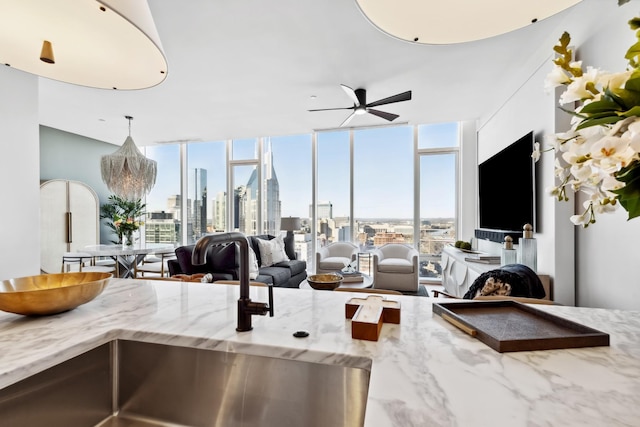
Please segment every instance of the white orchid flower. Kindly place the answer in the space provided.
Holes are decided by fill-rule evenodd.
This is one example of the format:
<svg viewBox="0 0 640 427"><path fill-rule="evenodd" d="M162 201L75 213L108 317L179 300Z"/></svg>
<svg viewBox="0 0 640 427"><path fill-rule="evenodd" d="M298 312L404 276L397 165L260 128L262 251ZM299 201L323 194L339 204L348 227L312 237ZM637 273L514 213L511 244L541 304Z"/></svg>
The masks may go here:
<svg viewBox="0 0 640 427"><path fill-rule="evenodd" d="M640 118L635 118L636 120L628 126L628 128L623 137L628 139L630 148L636 153L636 160L638 157L638 153L640 153Z"/></svg>
<svg viewBox="0 0 640 427"><path fill-rule="evenodd" d="M577 101L582 101L594 98L594 94L586 88L588 83L595 85L597 81L598 70L588 66L587 72L580 77L576 78L567 86L567 90L561 95L559 102L562 105Z"/></svg>
<svg viewBox="0 0 640 427"><path fill-rule="evenodd" d="M564 85L568 85L572 80L561 67L555 66L552 70L546 77L544 83L544 88L546 93L549 93L553 89L559 86Z"/></svg>
<svg viewBox="0 0 640 427"><path fill-rule="evenodd" d="M614 177L610 175L603 177L601 184L601 188L605 191L610 192L614 190L618 190L624 187L625 185L624 183L619 181Z"/></svg>
<svg viewBox="0 0 640 427"><path fill-rule="evenodd" d="M625 84L631 75L633 71L626 71L619 73L608 73L604 72L599 75L598 79L598 83L600 87L605 88L615 89L624 87Z"/></svg>
<svg viewBox="0 0 640 427"><path fill-rule="evenodd" d="M632 162L636 153L629 145L628 141L622 138L613 136L609 136L601 139L593 145L590 153L590 157L595 160L601 170L608 174L615 173Z"/></svg>
<svg viewBox="0 0 640 427"><path fill-rule="evenodd" d="M531 155L531 156L535 163L536 161L537 163L540 158L541 154L540 148L540 144L538 142L534 142L534 149Z"/></svg>
<svg viewBox="0 0 640 427"><path fill-rule="evenodd" d="M545 188L545 192L549 195L557 197L558 196L559 196L561 191L560 187L556 186L549 186Z"/></svg>
<svg viewBox="0 0 640 427"><path fill-rule="evenodd" d="M570 221L575 225L581 225L585 228L588 224L587 217L587 212L586 212L581 215L574 215L570 217Z"/></svg>

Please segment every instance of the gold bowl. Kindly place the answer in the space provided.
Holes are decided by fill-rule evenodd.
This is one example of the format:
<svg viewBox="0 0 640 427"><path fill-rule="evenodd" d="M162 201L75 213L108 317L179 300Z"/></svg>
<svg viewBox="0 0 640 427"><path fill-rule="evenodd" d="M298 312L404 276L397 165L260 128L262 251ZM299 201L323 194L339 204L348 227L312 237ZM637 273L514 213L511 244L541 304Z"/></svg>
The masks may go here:
<svg viewBox="0 0 640 427"><path fill-rule="evenodd" d="M335 273L328 273L322 274L310 275L306 280L313 289L322 290L332 290L338 287L341 283L343 279L342 275Z"/></svg>
<svg viewBox="0 0 640 427"><path fill-rule="evenodd" d="M102 292L113 275L109 273L87 272L74 272L70 273L47 274L24 277L0 281L0 310L23 315L48 315L68 311L92 300Z"/></svg>

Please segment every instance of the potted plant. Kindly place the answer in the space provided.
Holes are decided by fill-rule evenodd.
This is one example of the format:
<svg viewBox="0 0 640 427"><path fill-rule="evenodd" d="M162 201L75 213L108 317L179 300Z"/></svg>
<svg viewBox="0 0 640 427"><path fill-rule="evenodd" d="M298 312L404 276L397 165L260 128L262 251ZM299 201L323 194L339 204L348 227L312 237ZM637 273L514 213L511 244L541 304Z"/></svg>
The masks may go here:
<svg viewBox="0 0 640 427"><path fill-rule="evenodd" d="M133 232L138 230L145 223L139 219L145 214L144 210L146 206L140 199L133 201L128 200L115 195L111 195L108 202L102 205L100 219L107 219L106 225L116 234L117 240L110 241L115 244L123 244L127 246L132 246L134 242L133 239Z"/></svg>

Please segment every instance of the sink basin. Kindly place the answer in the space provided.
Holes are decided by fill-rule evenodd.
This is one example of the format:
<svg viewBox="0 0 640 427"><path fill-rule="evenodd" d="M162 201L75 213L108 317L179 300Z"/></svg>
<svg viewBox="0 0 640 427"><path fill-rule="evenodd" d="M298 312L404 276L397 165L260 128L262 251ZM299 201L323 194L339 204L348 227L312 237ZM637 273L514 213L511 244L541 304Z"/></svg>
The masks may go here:
<svg viewBox="0 0 640 427"><path fill-rule="evenodd" d="M46 425L50 427L87 426L111 427L182 426L222 426L226 427L285 426L363 426L370 372L365 369L261 356L125 340L115 340L0 390L0 411L3 427L22 427Z"/></svg>

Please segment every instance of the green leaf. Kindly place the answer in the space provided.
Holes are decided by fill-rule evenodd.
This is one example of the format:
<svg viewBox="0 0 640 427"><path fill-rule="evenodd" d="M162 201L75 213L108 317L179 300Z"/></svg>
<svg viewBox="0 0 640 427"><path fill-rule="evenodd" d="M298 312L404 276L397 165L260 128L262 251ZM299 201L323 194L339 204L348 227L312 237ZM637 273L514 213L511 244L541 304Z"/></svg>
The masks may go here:
<svg viewBox="0 0 640 427"><path fill-rule="evenodd" d="M629 117L636 116L640 116L640 106L635 106L630 109L620 114L623 117Z"/></svg>
<svg viewBox="0 0 640 427"><path fill-rule="evenodd" d="M623 119L623 117L616 115L611 115L613 116L608 116L600 118L590 119L592 118L585 119L576 129L578 130L587 128L593 126L605 125L609 124L613 124Z"/></svg>
<svg viewBox="0 0 640 427"><path fill-rule="evenodd" d="M629 78L625 84L624 89L636 92L640 92L640 70L635 69L637 70L633 71Z"/></svg>
<svg viewBox="0 0 640 427"><path fill-rule="evenodd" d="M628 213L628 220L640 216L640 162L634 161L633 163L616 174L616 179L625 183L625 187L618 190L612 192L618 195L618 199L621 205Z"/></svg>
<svg viewBox="0 0 640 427"><path fill-rule="evenodd" d="M620 106L622 110L627 110L637 105L640 105L640 92L638 91L620 88L612 89L606 88L604 91L604 98L614 102Z"/></svg>
<svg viewBox="0 0 640 427"><path fill-rule="evenodd" d="M635 30L640 29L640 17L635 17L628 21L628 23L629 25L632 30ZM630 0L619 0L618 4L621 5L629 1Z"/></svg>
<svg viewBox="0 0 640 427"><path fill-rule="evenodd" d="M620 105L613 101L612 97L604 97L597 101L592 102L585 105L581 108L580 113L589 115L591 114L603 112L612 112L616 110L621 111Z"/></svg>
<svg viewBox="0 0 640 427"><path fill-rule="evenodd" d="M625 55L625 59L631 60L640 54L640 41L638 41L628 49L627 53Z"/></svg>

